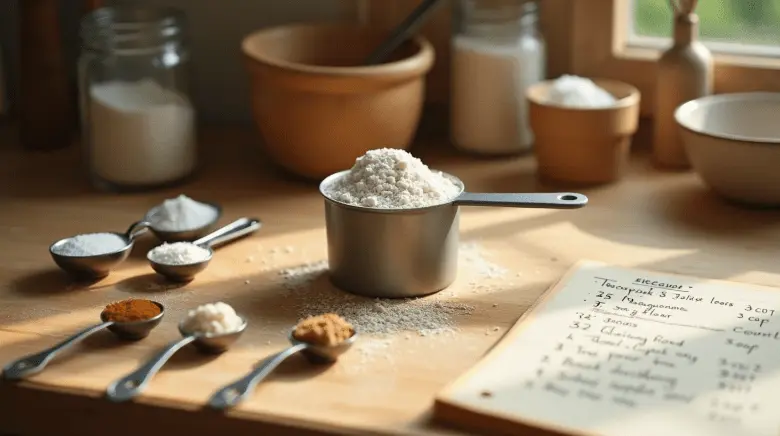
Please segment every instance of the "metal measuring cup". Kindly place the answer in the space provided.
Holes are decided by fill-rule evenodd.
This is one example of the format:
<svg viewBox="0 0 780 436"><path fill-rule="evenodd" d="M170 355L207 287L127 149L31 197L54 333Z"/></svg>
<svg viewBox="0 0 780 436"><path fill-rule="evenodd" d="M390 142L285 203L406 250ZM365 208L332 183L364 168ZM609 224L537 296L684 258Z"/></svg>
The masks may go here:
<svg viewBox="0 0 780 436"><path fill-rule="evenodd" d="M94 279L99 279L107 276L111 270L127 259L132 249L135 239L147 231L148 223L144 221L139 221L132 224L125 233L109 232L101 232L104 233L110 233L123 239L125 243L124 248L109 253L81 256L73 256L62 254L57 252L57 248L65 244L75 236L61 239L55 242L49 247L49 251L55 263L63 270L70 274L79 278Z"/></svg>
<svg viewBox="0 0 780 436"><path fill-rule="evenodd" d="M460 193L449 201L428 207L411 209L379 209L350 205L328 198L327 191L329 186L349 172L343 171L325 178L320 185L320 191L324 199L330 278L337 287L352 293L374 298L404 298L425 296L439 291L450 285L455 280L458 264L460 206L486 206L559 209L575 209L584 207L589 200L585 195L576 193L475 193L465 192L463 182L455 176L443 173L461 188Z"/></svg>
<svg viewBox="0 0 780 436"><path fill-rule="evenodd" d="M107 389L106 394L109 399L115 402L121 402L129 400L140 394L146 387L150 381L175 353L188 344L193 343L199 351L205 354L219 354L224 352L238 340L247 327L247 321L242 316L243 324L235 331L222 334L212 335L187 331L184 327L184 320L179 323L178 329L183 338L170 344L146 363L134 371L112 383Z"/></svg>
<svg viewBox="0 0 780 436"><path fill-rule="evenodd" d="M165 313L164 306L160 303L152 301L160 308L160 313L154 317L144 320L125 322L117 322L108 320L104 310L100 315L102 322L87 328L75 334L54 346L41 352L23 357L7 365L2 372L5 379L16 380L41 372L49 362L62 352L91 335L106 328L122 340L139 340L147 337L154 328L159 325Z"/></svg>
<svg viewBox="0 0 780 436"><path fill-rule="evenodd" d="M292 343L290 347L270 357L242 378L216 391L208 402L209 407L216 409L224 409L232 407L251 395L257 385L269 375L285 360L298 352L302 352L310 362L317 364L333 363L343 354L351 348L357 338L357 332L344 341L334 346L324 346L301 341L294 337L295 328L289 331L288 340Z"/></svg>
<svg viewBox="0 0 780 436"><path fill-rule="evenodd" d="M146 255L153 269L158 273L173 281L182 282L192 280L195 276L206 268L213 256L214 252L212 247L229 242L254 232L262 227L262 223L259 219L253 218L241 218L191 243L209 251L208 256L204 259L196 262L185 264L168 264L156 261L152 259L151 253L153 249ZM180 243L189 243L183 241Z"/></svg>

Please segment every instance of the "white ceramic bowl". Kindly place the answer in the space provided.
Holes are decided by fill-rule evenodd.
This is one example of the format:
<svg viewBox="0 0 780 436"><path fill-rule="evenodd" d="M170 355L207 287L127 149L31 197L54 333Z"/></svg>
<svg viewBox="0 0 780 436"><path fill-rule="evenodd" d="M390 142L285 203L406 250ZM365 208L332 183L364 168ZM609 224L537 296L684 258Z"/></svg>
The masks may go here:
<svg viewBox="0 0 780 436"><path fill-rule="evenodd" d="M679 126L685 147L693 168L712 189L728 199L753 205L774 206L780 205L780 93L754 92L707 96L683 104L675 111L675 118Z"/></svg>

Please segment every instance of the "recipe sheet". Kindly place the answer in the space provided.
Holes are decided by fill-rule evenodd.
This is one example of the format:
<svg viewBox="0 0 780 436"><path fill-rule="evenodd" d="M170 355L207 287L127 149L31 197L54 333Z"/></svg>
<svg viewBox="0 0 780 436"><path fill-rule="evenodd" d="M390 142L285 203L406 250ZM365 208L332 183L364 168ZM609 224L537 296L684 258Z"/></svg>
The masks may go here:
<svg viewBox="0 0 780 436"><path fill-rule="evenodd" d="M482 361L440 395L437 401L471 413L542 428L572 433L623 436L777 436L780 430L780 291L770 288L642 271L583 261L577 265L523 317Z"/></svg>

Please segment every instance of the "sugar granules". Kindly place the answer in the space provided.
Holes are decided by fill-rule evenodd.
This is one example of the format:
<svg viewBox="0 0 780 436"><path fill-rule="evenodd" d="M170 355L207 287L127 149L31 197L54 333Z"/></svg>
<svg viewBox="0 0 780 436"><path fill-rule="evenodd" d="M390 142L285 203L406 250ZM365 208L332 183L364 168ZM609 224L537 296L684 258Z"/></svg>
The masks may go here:
<svg viewBox="0 0 780 436"><path fill-rule="evenodd" d="M166 243L154 248L147 255L148 259L159 264L172 265L187 265L204 261L208 259L211 251L188 242L176 242L174 243Z"/></svg>
<svg viewBox="0 0 780 436"><path fill-rule="evenodd" d="M201 305L189 311L182 325L182 329L187 332L214 335L226 334L238 331L244 326L244 321L235 311L233 307L223 302L217 302Z"/></svg>
<svg viewBox="0 0 780 436"><path fill-rule="evenodd" d="M365 334L381 336L404 332L421 336L436 335L458 331L455 317L469 315L475 310L473 306L447 298L453 296L447 292L427 297L412 299L375 299L357 296L329 287L322 289L311 286L312 282L320 278L328 269L328 261L318 261L279 271L284 287L290 291L298 310L298 315L302 317L329 312L338 313L352 323L358 331ZM475 243L465 243L461 245L460 262L471 270L481 279L499 278L506 274L507 270L490 262L482 256L480 247Z"/></svg>
<svg viewBox="0 0 780 436"><path fill-rule="evenodd" d="M546 98L548 102L568 107L583 108L599 108L613 106L616 102L615 97L607 91L597 85L591 79L570 75L563 75L554 81L548 92Z"/></svg>
<svg viewBox="0 0 780 436"><path fill-rule="evenodd" d="M357 159L353 167L343 176L324 189L326 195L334 200L348 204L381 209L404 209L426 207L447 202L456 196L461 192L461 187L440 172L431 171L422 161L404 150L383 148L369 151Z"/></svg>
<svg viewBox="0 0 780 436"><path fill-rule="evenodd" d="M56 254L64 256L70 256L77 257L99 255L111 253L119 251L125 248L129 244L126 240L118 235L111 233L90 233L75 236L68 239L65 242L52 246L51 250Z"/></svg>
<svg viewBox="0 0 780 436"><path fill-rule="evenodd" d="M171 199L167 199L161 204L155 208L155 212L150 217L150 222L153 228L165 231L183 231L201 228L213 222L217 217L218 213L217 209L210 205L196 201L182 194L175 198Z"/></svg>

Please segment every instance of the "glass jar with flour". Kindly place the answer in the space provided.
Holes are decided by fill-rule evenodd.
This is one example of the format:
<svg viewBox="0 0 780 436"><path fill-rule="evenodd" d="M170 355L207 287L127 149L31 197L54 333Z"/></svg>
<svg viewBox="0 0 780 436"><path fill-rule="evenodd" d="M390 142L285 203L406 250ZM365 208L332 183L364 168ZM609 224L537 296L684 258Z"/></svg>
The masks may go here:
<svg viewBox="0 0 780 436"><path fill-rule="evenodd" d="M138 6L122 6L97 9L85 17L81 24L82 50L79 62L79 94L82 124L82 140L86 149L85 153L93 183L100 188L115 191L136 191L169 185L183 180L193 173L197 159L195 132L195 114L188 92L188 75L189 51L183 12L169 8L150 8Z"/></svg>
<svg viewBox="0 0 780 436"><path fill-rule="evenodd" d="M530 150L534 139L529 125L525 92L529 86L545 79L546 50L544 40L537 28L538 16L537 2L528 0L459 0L455 16L455 29L452 42L451 101L451 139L456 147L464 151L492 155L515 154Z"/></svg>

